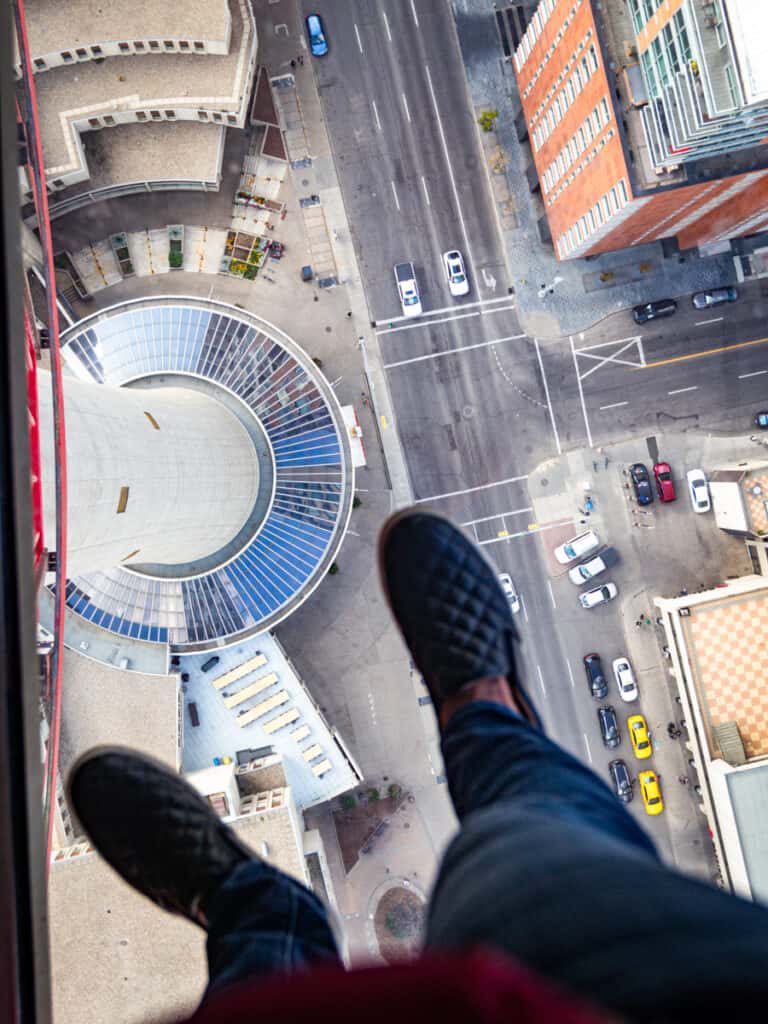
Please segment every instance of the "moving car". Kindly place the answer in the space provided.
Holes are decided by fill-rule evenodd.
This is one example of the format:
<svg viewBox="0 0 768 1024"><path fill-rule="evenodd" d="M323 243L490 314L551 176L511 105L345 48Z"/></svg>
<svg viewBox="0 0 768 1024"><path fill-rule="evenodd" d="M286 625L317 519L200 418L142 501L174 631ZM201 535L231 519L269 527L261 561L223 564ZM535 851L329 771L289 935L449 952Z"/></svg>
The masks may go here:
<svg viewBox="0 0 768 1024"><path fill-rule="evenodd" d="M618 657L612 663L613 671L619 693L622 699L626 702L632 702L638 699L638 691L636 681L633 670L629 661L626 657Z"/></svg>
<svg viewBox="0 0 768 1024"><path fill-rule="evenodd" d="M653 471L656 483L656 487L659 498L661 502L670 502L676 500L676 494L670 466L665 462L660 462L653 465Z"/></svg>
<svg viewBox="0 0 768 1024"><path fill-rule="evenodd" d="M459 296L466 295L469 291L469 284L462 255L460 251L456 250L451 250L443 254L442 258L445 270L447 275L450 292L452 296Z"/></svg>
<svg viewBox="0 0 768 1024"><path fill-rule="evenodd" d="M520 612L520 600L513 581L511 577L508 573L499 573L498 578L513 613Z"/></svg>
<svg viewBox="0 0 768 1024"><path fill-rule="evenodd" d="M615 548L606 547L595 556L568 571L569 578L575 585L580 585L592 579L616 564L620 558Z"/></svg>
<svg viewBox="0 0 768 1024"><path fill-rule="evenodd" d="M646 721L642 714L637 714L627 718L627 725L634 754L639 759L646 759L650 757L653 749Z"/></svg>
<svg viewBox="0 0 768 1024"><path fill-rule="evenodd" d="M757 412L754 421L756 426L760 429L768 429L768 410Z"/></svg>
<svg viewBox="0 0 768 1024"><path fill-rule="evenodd" d="M403 314L406 317L417 317L422 315L422 306L413 262L407 261L395 265L394 273Z"/></svg>
<svg viewBox="0 0 768 1024"><path fill-rule="evenodd" d="M666 299L647 303L634 307L632 312L634 320L638 324L643 324L651 320L662 317L666 317L675 314L677 307L677 303L671 299Z"/></svg>
<svg viewBox="0 0 768 1024"><path fill-rule="evenodd" d="M633 786L629 770L625 762L620 759L609 762L609 773L617 796L622 802L627 803L631 802L633 798Z"/></svg>
<svg viewBox="0 0 768 1024"><path fill-rule="evenodd" d="M594 699L601 700L607 696L608 692L608 685L602 667L600 656L594 652L584 656L583 661L587 679L591 694Z"/></svg>
<svg viewBox="0 0 768 1024"><path fill-rule="evenodd" d="M692 295L692 304L694 308L699 310L706 309L726 303L733 302L738 299L738 293L737 288L730 286L699 292Z"/></svg>
<svg viewBox="0 0 768 1024"><path fill-rule="evenodd" d="M598 708L597 712L600 730L603 743L608 749L614 749L620 745L621 738L616 714L612 706L605 706Z"/></svg>
<svg viewBox="0 0 768 1024"><path fill-rule="evenodd" d="M638 780L645 809L647 814L654 816L661 814L664 808L658 776L652 769L639 773Z"/></svg>
<svg viewBox="0 0 768 1024"><path fill-rule="evenodd" d="M579 596L579 600L583 608L590 609L598 605L609 601L615 598L618 594L618 590L616 586L612 581L603 585L581 593Z"/></svg>
<svg viewBox="0 0 768 1024"><path fill-rule="evenodd" d="M653 502L653 493L650 482L650 478L647 469L643 463L636 463L629 466L629 471L635 493L636 499L639 505L646 505Z"/></svg>
<svg viewBox="0 0 768 1024"><path fill-rule="evenodd" d="M554 549L555 558L561 564L567 564L576 559L581 558L600 547L600 541L598 536L594 531L589 530L574 537Z"/></svg>
<svg viewBox="0 0 768 1024"><path fill-rule="evenodd" d="M328 54L328 46L324 31L322 20L319 14L313 13L306 16L305 21L311 51L314 57L320 57Z"/></svg>
<svg viewBox="0 0 768 1024"><path fill-rule="evenodd" d="M688 470L687 477L690 497L694 511L698 513L705 513L710 511L711 505L706 475L701 469Z"/></svg>

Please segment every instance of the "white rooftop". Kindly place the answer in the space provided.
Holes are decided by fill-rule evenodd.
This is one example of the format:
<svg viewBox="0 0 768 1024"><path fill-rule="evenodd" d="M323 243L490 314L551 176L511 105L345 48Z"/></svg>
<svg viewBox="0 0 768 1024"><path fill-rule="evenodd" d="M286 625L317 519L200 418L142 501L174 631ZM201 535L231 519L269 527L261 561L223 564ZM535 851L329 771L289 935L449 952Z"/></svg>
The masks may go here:
<svg viewBox="0 0 768 1024"><path fill-rule="evenodd" d="M759 103L768 99L768 4L763 0L725 0L724 4L731 31L731 35L741 71L741 79L748 105Z"/></svg>
<svg viewBox="0 0 768 1024"><path fill-rule="evenodd" d="M190 674L184 696L182 769L186 773L209 767L216 757L235 757L238 750L273 746L282 758L284 771L298 809L303 809L325 801L355 786L358 778L316 705L289 663L277 641L269 634L263 634L244 643L217 650L219 662L205 674L200 669L213 652L182 656L180 671ZM251 686L256 692L240 704L228 709L223 693L231 697ZM267 708L262 715L243 727L238 726L238 712ZM232 682L217 689L213 683L241 667L243 672L250 664L254 667ZM196 703L200 724L192 727L188 704ZM329 762L329 768L320 777L315 770ZM271 733L272 725L282 720L287 723Z"/></svg>

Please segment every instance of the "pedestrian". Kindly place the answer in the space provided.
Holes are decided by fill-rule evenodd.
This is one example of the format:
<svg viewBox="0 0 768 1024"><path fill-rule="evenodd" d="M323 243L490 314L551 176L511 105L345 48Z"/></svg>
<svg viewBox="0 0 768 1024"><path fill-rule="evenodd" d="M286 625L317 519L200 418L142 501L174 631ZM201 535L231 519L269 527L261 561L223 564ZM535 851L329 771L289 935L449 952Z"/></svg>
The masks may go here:
<svg viewBox="0 0 768 1024"><path fill-rule="evenodd" d="M304 58L303 54L298 56L298 61L301 66L304 66Z"/></svg>
<svg viewBox="0 0 768 1024"><path fill-rule="evenodd" d="M292 69L295 69L296 67L296 61L297 60L293 59L290 61L290 65Z"/></svg>
<svg viewBox="0 0 768 1024"><path fill-rule="evenodd" d="M445 775L459 827L441 861L427 913L423 952L410 963L345 972L337 943L338 916L313 891L260 857L187 781L159 761L121 747L98 747L80 756L68 778L68 804L94 847L128 884L164 909L181 915L205 931L210 979L197 1024L227 1021L234 1024L278 1015L288 1024L308 1015L342 1024L367 1018L416 1020L416 1008L430 1006L430 1020L479 1024L513 1020L592 1024L609 1019L691 1021L730 1019L735 1005L760 1006L768 999L768 909L678 872L662 861L648 832L589 767L550 739L520 677L517 626L493 568L469 538L445 519L415 508L398 511L384 525L378 543L378 563L386 602L430 694L440 734ZM652 972L626 969L629 963L652 964ZM674 945L675 957L658 956Z"/></svg>
<svg viewBox="0 0 768 1024"><path fill-rule="evenodd" d="M346 314L346 318L349 319L351 319L353 314L352 315L352 311L348 311Z"/></svg>
<svg viewBox="0 0 768 1024"><path fill-rule="evenodd" d="M681 785L686 786L690 785L689 784L689 780L687 776L681 776L683 775L679 776L678 777L678 781Z"/></svg>

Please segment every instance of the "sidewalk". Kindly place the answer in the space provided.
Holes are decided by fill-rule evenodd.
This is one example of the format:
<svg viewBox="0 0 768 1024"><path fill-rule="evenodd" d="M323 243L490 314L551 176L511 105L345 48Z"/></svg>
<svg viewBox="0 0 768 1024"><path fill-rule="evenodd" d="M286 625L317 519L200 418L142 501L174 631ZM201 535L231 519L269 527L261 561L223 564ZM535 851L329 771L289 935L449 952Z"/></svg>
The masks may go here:
<svg viewBox="0 0 768 1024"><path fill-rule="evenodd" d="M684 294L736 281L732 254L701 258L689 254L664 258L660 242L639 246L587 260L556 261L552 247L539 241L537 222L545 211L540 199L530 193L525 168L533 160L527 143L518 143L514 123L520 109L513 67L504 59L491 0L467 0L452 6L467 77L469 100L477 118L482 110L497 109L499 113L493 133L478 132L497 209L498 218L521 324L529 335L541 338L575 334L615 311L645 301ZM604 270L614 275L610 282L599 281Z"/></svg>

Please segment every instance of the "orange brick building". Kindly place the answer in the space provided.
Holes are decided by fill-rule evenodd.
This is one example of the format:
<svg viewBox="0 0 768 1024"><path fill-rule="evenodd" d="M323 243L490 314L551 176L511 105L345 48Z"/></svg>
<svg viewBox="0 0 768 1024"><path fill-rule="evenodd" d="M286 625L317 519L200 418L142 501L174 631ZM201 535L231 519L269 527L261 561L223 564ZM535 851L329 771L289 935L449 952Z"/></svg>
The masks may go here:
<svg viewBox="0 0 768 1024"><path fill-rule="evenodd" d="M681 249L699 247L728 248L728 239L768 229L768 66L763 72L755 36L768 29L768 8L750 0L628 0L628 8L618 0L541 0L513 56L527 135L532 151L550 234L558 259L576 258L674 237Z"/></svg>

